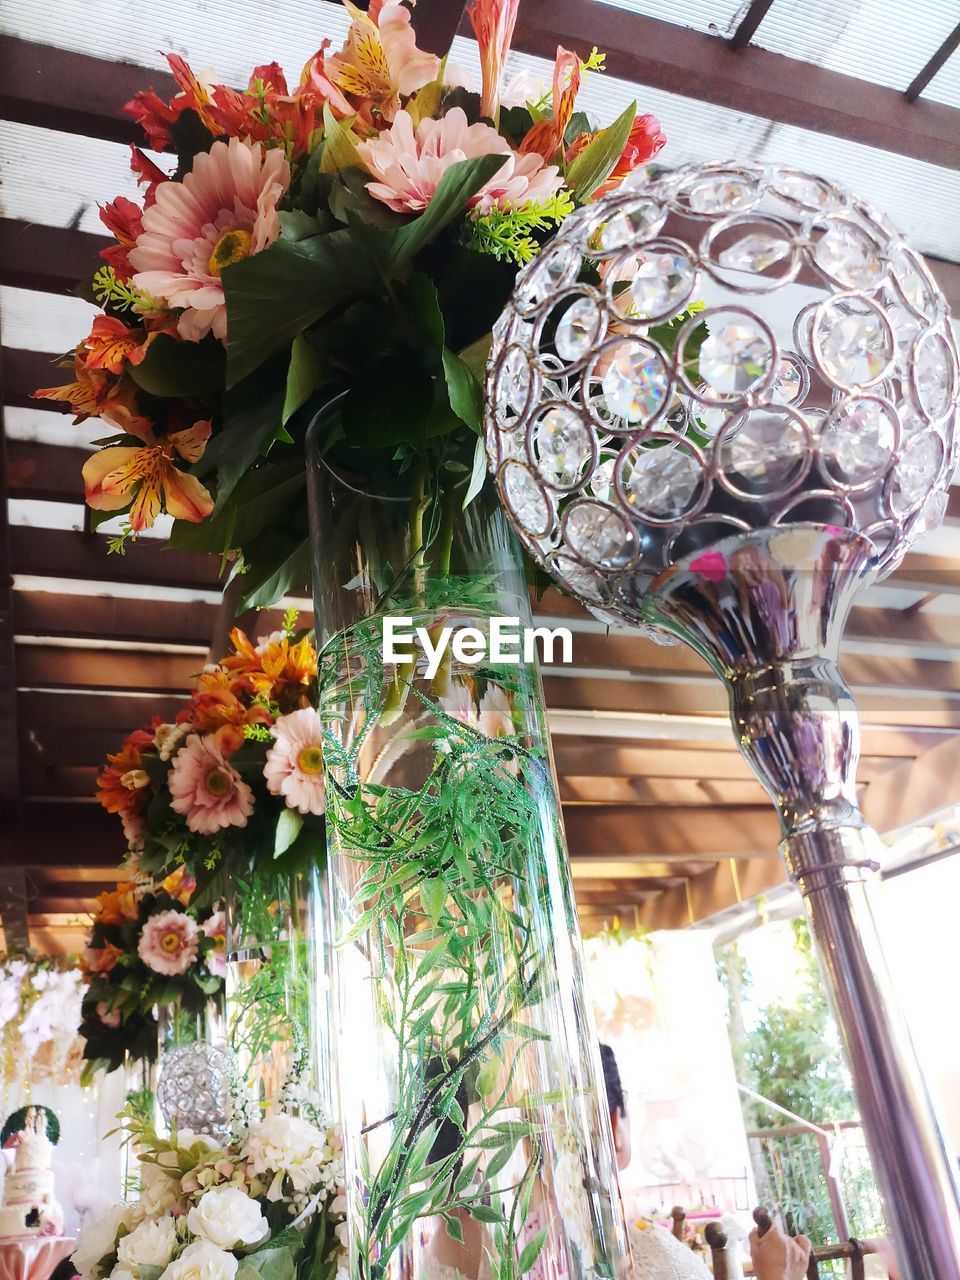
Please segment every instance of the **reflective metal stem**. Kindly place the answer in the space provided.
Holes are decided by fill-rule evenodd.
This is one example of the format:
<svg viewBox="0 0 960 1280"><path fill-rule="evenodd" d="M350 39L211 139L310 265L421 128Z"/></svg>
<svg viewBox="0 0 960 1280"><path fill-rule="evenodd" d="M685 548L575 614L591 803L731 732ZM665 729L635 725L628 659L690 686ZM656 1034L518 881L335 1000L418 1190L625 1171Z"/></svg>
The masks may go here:
<svg viewBox="0 0 960 1280"><path fill-rule="evenodd" d="M902 1275L910 1280L960 1280L960 1198L955 1173L903 1019L894 996L872 907L870 883L879 868L879 837L864 822L855 794L860 730L854 700L836 665L839 642L851 601L870 576L870 551L863 538L812 524L789 532L771 530L734 538L721 545L724 569L711 560L708 574L680 564L663 575L656 588L656 621L700 652L726 682L730 695L731 717L740 747L777 807L784 835L780 848L791 877L801 888L847 1051L860 1113Z"/></svg>

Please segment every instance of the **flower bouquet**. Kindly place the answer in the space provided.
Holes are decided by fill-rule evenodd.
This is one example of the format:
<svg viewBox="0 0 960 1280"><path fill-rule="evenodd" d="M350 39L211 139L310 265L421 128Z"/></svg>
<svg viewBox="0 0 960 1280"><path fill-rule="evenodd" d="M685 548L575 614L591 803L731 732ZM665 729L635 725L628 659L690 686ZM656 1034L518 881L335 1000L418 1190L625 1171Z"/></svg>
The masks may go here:
<svg viewBox="0 0 960 1280"><path fill-rule="evenodd" d="M135 862L145 873L161 875L182 864L195 882L194 902L208 905L222 897L230 877L246 877L255 866L292 866L299 848L322 849L324 800L319 718L314 710L318 656L309 638L294 636L295 615L290 614L286 631L275 633L256 643L235 629L229 654L200 673L189 700L173 724L155 721L130 735L118 753L110 756L98 779L98 800L108 811L119 815Z"/></svg>
<svg viewBox="0 0 960 1280"><path fill-rule="evenodd" d="M197 907L190 902L196 882L181 868L157 883L140 874L99 897L84 957L90 982L83 1000L79 1032L84 1041L84 1081L89 1081L96 1069L114 1070L127 1060L154 1062L158 1052L158 1011L172 1011L174 1018L199 1018L210 999L222 993L224 969L224 911Z"/></svg>
<svg viewBox="0 0 960 1280"><path fill-rule="evenodd" d="M221 1148L185 1129L163 1140L150 1125L128 1113L123 1127L139 1153L141 1187L137 1203L117 1206L85 1222L73 1261L84 1280L328 1280L336 1274L342 1251L342 1166L338 1133L317 1116L312 1121L278 1112L264 1117L234 1142Z"/></svg>
<svg viewBox="0 0 960 1280"><path fill-rule="evenodd" d="M517 271L573 209L612 188L659 151L665 141L655 118L629 108L599 131L575 105L583 75L603 69L596 49L585 60L560 47L550 85L500 92L499 83L520 0L476 0L469 11L478 39L482 77L479 93L468 90L454 66L417 47L410 9L398 0L373 0L366 13L344 0L351 19L346 43L335 52L326 40L292 88L277 64L257 66L242 90L200 79L178 55L167 58L180 90L170 102L145 90L125 108L141 124L151 149L175 156L175 168L164 170L134 146L131 165L144 191L143 206L121 197L103 206L101 219L116 238L88 287L101 312L71 357L72 381L36 393L72 408L78 421L99 416L108 431L83 469L86 499L102 521L123 513L117 547L151 527L161 511L173 518L173 545L238 555L233 568L244 573L245 605L267 605L304 584L309 572L304 459L305 407L340 399L320 444L326 456L365 471L409 475L414 459L462 484L460 500L468 500L482 483L481 380L493 323L510 294Z"/></svg>
<svg viewBox="0 0 960 1280"><path fill-rule="evenodd" d="M223 973L227 956L235 960L228 996L228 1039L254 1095L263 1100L281 1092L296 1061L307 1055L311 1024L319 1037L311 989L315 956L320 867L326 857L320 723L316 709L317 654L309 638L295 635L296 614L286 616L287 628L255 643L237 629L228 655L200 673L191 696L174 724L156 723L131 735L99 776L100 803L120 816L137 866L157 877L182 864L195 886L191 903L207 908L222 899L227 910L214 916L221 932L229 932L229 947L216 953ZM314 1080L323 1072L312 1062Z"/></svg>

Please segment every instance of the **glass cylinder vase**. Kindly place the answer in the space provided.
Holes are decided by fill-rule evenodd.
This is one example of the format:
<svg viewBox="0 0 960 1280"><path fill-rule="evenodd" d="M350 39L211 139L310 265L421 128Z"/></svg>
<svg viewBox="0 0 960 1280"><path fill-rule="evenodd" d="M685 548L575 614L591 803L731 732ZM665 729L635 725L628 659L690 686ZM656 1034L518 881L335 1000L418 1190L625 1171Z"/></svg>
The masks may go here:
<svg viewBox="0 0 960 1280"><path fill-rule="evenodd" d="M226 1038L235 1062L237 1083L244 1095L234 1103L248 1109L247 1122L278 1108L314 1121L332 1117L331 1048L330 1042L328 914L325 907L325 849L320 848L306 867L296 870L275 870L269 856L242 876L230 876L225 897L226 923Z"/></svg>
<svg viewBox="0 0 960 1280"><path fill-rule="evenodd" d="M312 448L309 480L325 765L330 891L334 917L333 987L353 1280L456 1280L620 1276L628 1257L595 1030L584 994L580 941L538 670L534 661L507 661L488 648L495 618L530 626L531 616L519 546L499 508L482 495L462 511L463 491L452 473L445 489L416 465L397 480L392 495L373 494L364 475L333 470ZM443 628L468 629L474 661L454 657L450 648L431 660ZM396 665L384 660L385 633L391 620L405 633L424 629Z"/></svg>

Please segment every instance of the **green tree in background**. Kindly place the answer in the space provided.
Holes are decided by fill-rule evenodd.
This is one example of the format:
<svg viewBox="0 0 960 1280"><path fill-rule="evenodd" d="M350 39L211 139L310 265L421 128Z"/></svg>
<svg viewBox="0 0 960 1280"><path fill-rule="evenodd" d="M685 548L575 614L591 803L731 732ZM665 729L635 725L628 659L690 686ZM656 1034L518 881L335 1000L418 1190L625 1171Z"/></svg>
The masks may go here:
<svg viewBox="0 0 960 1280"><path fill-rule="evenodd" d="M799 957L803 980L800 998L788 1004L775 1002L767 1006L757 1024L744 1035L738 1068L742 1065L744 1083L773 1102L818 1125L857 1118L849 1073L843 1058L836 1027L823 987L820 973L806 921L799 919L792 921L795 948ZM766 1127L790 1123L783 1117L751 1102L747 1118L751 1127Z"/></svg>

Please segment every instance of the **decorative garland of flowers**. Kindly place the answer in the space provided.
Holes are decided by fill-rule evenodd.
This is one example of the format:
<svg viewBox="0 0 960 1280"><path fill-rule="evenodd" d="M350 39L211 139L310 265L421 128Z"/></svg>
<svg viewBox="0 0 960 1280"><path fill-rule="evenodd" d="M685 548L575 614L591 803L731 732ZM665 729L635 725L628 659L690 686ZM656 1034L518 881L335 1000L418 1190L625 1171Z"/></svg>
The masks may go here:
<svg viewBox="0 0 960 1280"><path fill-rule="evenodd" d="M151 526L163 510L174 518L174 546L239 555L233 567L245 573L245 605L268 605L309 577L303 407L344 396L319 444L336 464L390 477L424 466L430 474L463 477L467 501L483 482L480 381L493 325L512 289L516 274L570 211L614 187L660 150L665 140L656 119L629 106L614 123L598 131L575 105L582 77L603 68L596 50L584 59L560 47L550 86L512 96L498 87L520 0L475 0L469 10L479 45L482 80L479 94L461 87L452 66L417 47L409 9L399 0L373 0L366 13L344 0L351 21L346 44L335 53L325 41L292 89L276 63L257 67L241 91L199 79L181 57L167 56L180 92L170 101L142 91L125 108L142 126L151 149L177 156L174 172L165 171L134 146L130 163L144 191L143 206L121 197L103 206L101 218L116 238L89 288L102 313L71 357L73 381L35 393L70 407L77 419L103 418L107 434L83 468L86 499L102 520L124 513L116 549ZM239 787L218 813L239 819L248 800ZM206 766L205 748L197 747L193 772Z"/></svg>
<svg viewBox="0 0 960 1280"><path fill-rule="evenodd" d="M84 1038L85 1081L100 1067L113 1071L127 1059L154 1061L158 1051L158 1009L171 1009L175 1014L200 1015L210 998L219 995L223 990L225 926L223 910L202 909L190 903L196 881L182 867L157 883L142 875L118 884L115 890L100 895L84 955L90 983L83 1001L80 1034Z"/></svg>
<svg viewBox="0 0 960 1280"><path fill-rule="evenodd" d="M24 1080L36 1082L45 1078L67 1079L79 1068L81 1056L78 1034L84 990L84 976L74 960L13 956L0 960L0 1093Z"/></svg>
<svg viewBox="0 0 960 1280"><path fill-rule="evenodd" d="M279 1112L264 1117L235 1142L221 1148L185 1130L162 1140L151 1126L128 1111L122 1127L139 1152L142 1188L137 1204L116 1206L85 1223L73 1261L84 1280L249 1280L332 1280L343 1260L343 1177L339 1135L335 1127Z"/></svg>
<svg viewBox="0 0 960 1280"><path fill-rule="evenodd" d="M208 666L200 675L188 703L173 724L156 721L130 735L118 753L110 756L98 779L98 799L107 810L120 816L134 862L145 873L160 876L181 865L198 885L192 903L208 906L222 897L229 880L245 882L256 868L278 874L325 849L320 719L316 712L317 653L309 638L295 636L296 614L286 617L286 629L255 643L239 630L233 631L231 650L219 664Z"/></svg>

